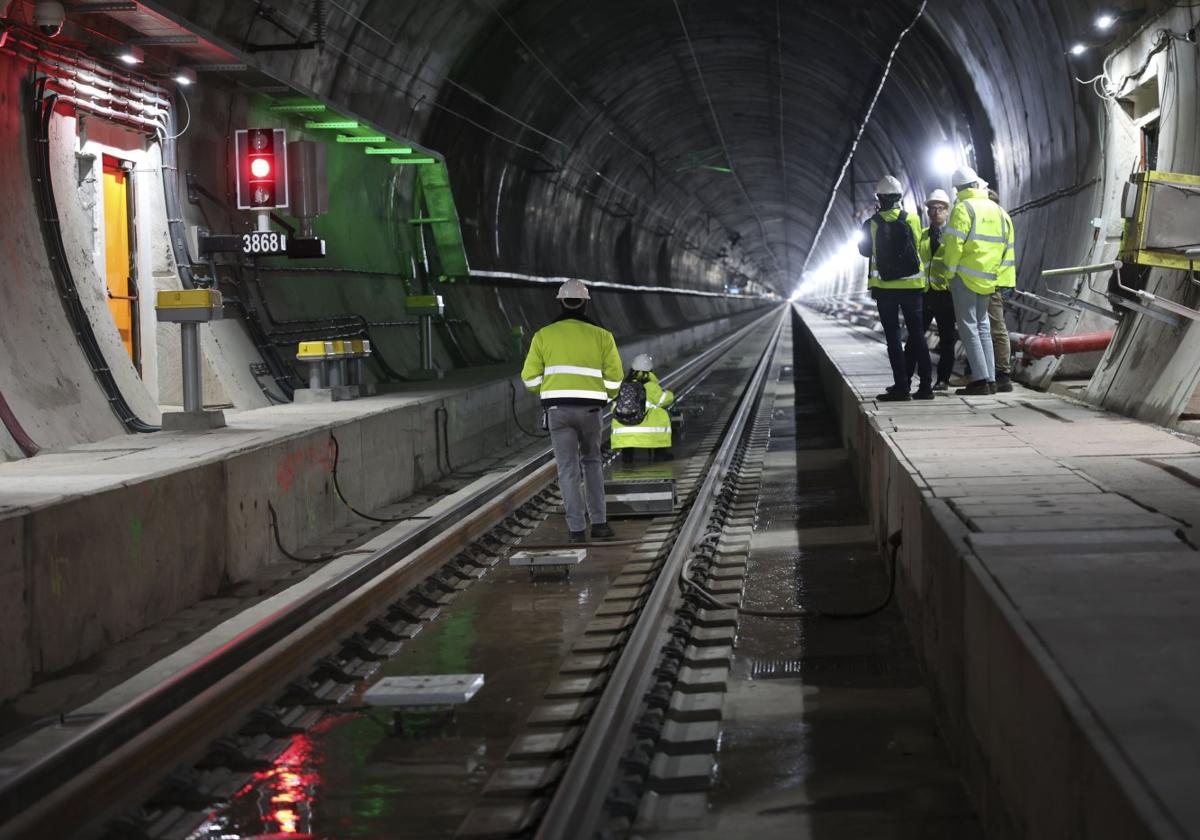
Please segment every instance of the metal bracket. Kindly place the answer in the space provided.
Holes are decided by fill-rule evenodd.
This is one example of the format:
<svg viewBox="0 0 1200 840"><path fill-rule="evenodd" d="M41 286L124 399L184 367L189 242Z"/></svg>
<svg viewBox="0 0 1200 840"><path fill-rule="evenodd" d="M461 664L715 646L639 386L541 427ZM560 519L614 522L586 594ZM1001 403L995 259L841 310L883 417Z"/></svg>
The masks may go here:
<svg viewBox="0 0 1200 840"><path fill-rule="evenodd" d="M212 234L203 229L198 229L197 234L198 251L201 257L206 258L212 254L219 253L241 252L243 247L242 236L237 234Z"/></svg>
<svg viewBox="0 0 1200 840"><path fill-rule="evenodd" d="M1120 321L1120 316L1116 313L1110 310L1054 290L1046 289L1047 294L1060 299L1063 306L1076 311L1088 311L1110 320L1116 321Z"/></svg>
<svg viewBox="0 0 1200 840"><path fill-rule="evenodd" d="M1127 300L1115 295L1109 295L1108 298L1110 302L1116 305L1144 315L1151 318L1173 326L1179 326L1181 322L1179 318L1171 314L1154 310L1146 306Z"/></svg>

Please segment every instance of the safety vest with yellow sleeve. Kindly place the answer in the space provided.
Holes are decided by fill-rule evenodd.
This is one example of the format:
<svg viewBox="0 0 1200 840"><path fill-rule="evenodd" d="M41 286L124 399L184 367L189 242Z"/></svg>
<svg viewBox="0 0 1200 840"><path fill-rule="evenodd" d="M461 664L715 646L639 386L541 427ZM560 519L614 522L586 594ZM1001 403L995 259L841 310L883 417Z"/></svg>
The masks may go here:
<svg viewBox="0 0 1200 840"><path fill-rule="evenodd" d="M981 295L991 295L995 291L1012 233L1012 222L1007 213L988 197L986 191L976 188L958 190L958 198L947 225L943 230L943 241L940 251L943 264L939 272L941 279L950 280L957 275L972 292Z"/></svg>
<svg viewBox="0 0 1200 840"><path fill-rule="evenodd" d="M646 395L646 415L641 423L634 425L623 425L614 418L612 425L611 448L615 450L625 448L666 448L672 445L671 420L666 408L674 402L674 394L669 390L663 389L654 374L650 373L649 378L644 384Z"/></svg>
<svg viewBox="0 0 1200 840"><path fill-rule="evenodd" d="M859 248L861 254L870 258L868 288L907 289L924 289L926 284L924 264L920 264L916 273L907 277L891 280L884 280L880 278L876 262L876 235L878 224L873 217L863 224L864 233ZM912 230L914 247L919 245L922 230L918 219L912 214L905 213L905 220ZM878 215L886 222L894 222L901 217L902 208L895 207L887 210L880 211ZM917 258L920 262L919 246Z"/></svg>
<svg viewBox="0 0 1200 840"><path fill-rule="evenodd" d="M543 405L603 405L617 394L624 372L614 338L610 332L579 315L565 315L535 333L520 376L528 390L540 395Z"/></svg>
<svg viewBox="0 0 1200 840"><path fill-rule="evenodd" d="M926 228L922 230L918 251L922 262L925 268L928 285L927 291L948 291L949 287L948 281L940 278L942 273L941 240L937 251L931 253L932 245L931 228Z"/></svg>

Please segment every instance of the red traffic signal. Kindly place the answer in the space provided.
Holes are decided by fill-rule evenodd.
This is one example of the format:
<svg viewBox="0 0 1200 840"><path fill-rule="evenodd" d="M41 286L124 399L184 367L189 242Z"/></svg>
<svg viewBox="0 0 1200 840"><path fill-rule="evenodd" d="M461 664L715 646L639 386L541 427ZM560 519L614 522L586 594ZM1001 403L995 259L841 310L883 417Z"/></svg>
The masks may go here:
<svg viewBox="0 0 1200 840"><path fill-rule="evenodd" d="M237 196L239 209L270 209L288 206L286 133L283 129L245 129L235 132L235 144L237 159Z"/></svg>

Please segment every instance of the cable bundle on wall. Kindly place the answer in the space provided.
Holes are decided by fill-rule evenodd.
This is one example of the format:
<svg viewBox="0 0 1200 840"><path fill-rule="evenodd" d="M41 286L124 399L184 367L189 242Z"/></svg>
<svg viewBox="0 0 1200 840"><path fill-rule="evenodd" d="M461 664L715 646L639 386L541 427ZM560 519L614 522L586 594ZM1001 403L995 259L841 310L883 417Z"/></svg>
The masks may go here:
<svg viewBox="0 0 1200 840"><path fill-rule="evenodd" d="M126 400L109 367L97 340L93 327L80 299L77 287L67 259L53 186L49 143L50 121L60 95L47 90L49 79L44 76L37 81L33 98L33 117L30 121L32 175L50 267L69 323L98 383L103 391L113 412L130 432L150 432L160 430L138 417Z"/></svg>

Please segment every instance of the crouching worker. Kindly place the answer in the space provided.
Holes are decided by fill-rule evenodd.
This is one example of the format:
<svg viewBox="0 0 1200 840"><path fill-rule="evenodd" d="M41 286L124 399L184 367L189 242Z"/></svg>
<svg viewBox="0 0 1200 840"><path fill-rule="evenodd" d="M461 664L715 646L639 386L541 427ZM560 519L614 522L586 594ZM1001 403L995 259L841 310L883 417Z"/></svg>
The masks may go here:
<svg viewBox="0 0 1200 840"><path fill-rule="evenodd" d="M640 354L633 360L630 371L617 398L612 426L611 446L613 450L621 450L624 463L632 462L637 449L650 449L652 458L667 460L673 459L671 419L666 409L674 402L674 393L662 387L653 371L653 358L647 354Z"/></svg>

